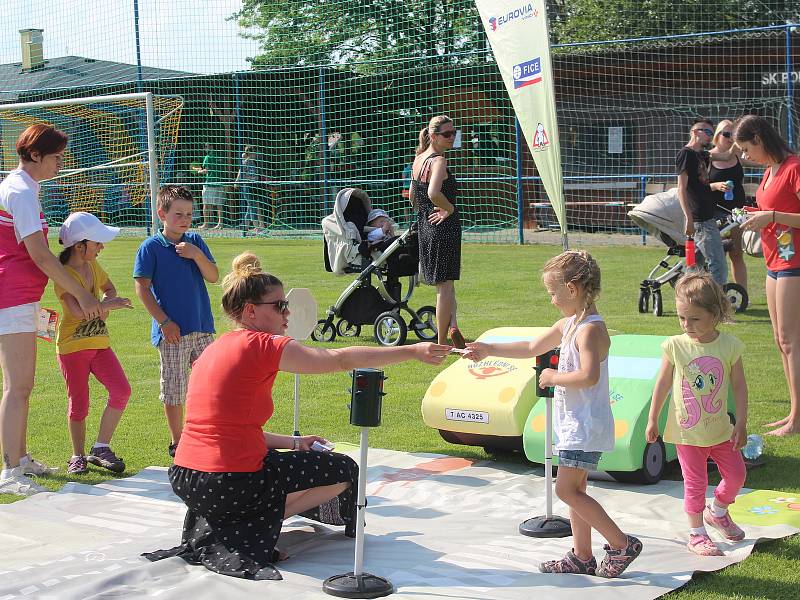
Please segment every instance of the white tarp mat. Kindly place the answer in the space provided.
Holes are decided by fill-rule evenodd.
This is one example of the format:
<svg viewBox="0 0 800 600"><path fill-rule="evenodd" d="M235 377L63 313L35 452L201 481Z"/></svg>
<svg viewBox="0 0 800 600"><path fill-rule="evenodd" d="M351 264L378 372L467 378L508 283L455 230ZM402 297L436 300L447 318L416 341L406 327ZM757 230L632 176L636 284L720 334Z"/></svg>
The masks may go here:
<svg viewBox="0 0 800 600"><path fill-rule="evenodd" d="M532 591L547 599L576 598L575 592L591 590L593 600L655 598L688 582L693 572L717 570L748 557L757 539L774 539L800 531L789 522L775 523L777 508L770 513L767 506L753 506L753 515L766 514L770 525L744 524L747 539L737 544L721 543L725 557L700 558L685 550L687 524L682 509L682 483L666 481L654 486L629 486L608 482L590 482L590 491L625 531L640 537L645 549L621 579L609 580L588 576L539 574L537 565L543 560L562 556L571 546L571 538L542 540L519 536L517 526L524 519L544 513L544 480L541 469L434 455L371 450L369 463L365 571L388 578L395 586L395 597L481 599L529 599ZM179 544L184 505L171 493L165 469L153 467L132 477L94 486L70 483L57 493L44 493L0 508L0 599L25 598L68 600L98 598L244 598L256 594L295 598L331 598L320 589L327 576L353 571L354 541L343 536L340 528L327 527L294 517L286 522L279 546L292 557L278 564L284 581L248 581L218 575L175 558L150 563L138 554ZM595 555L600 559L603 539L594 538ZM566 515L565 505L556 501L555 513Z"/></svg>

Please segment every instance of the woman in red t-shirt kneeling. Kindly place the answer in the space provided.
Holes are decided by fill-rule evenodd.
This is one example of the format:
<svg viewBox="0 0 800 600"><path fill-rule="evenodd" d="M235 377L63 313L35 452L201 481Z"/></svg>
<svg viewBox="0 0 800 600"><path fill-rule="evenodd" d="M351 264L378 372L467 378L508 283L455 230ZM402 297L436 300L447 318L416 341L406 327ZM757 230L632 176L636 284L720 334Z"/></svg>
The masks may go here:
<svg viewBox="0 0 800 600"><path fill-rule="evenodd" d="M758 209L742 225L743 230L760 230L764 255L767 267L766 292L769 312L776 342L781 353L786 377L790 384L790 415L766 426L777 428L767 433L771 435L785 436L800 433L800 311L796 300L800 295L800 160L765 118L748 114L737 121L734 138L748 159L768 166L756 193Z"/></svg>
<svg viewBox="0 0 800 600"><path fill-rule="evenodd" d="M310 451L311 444L325 439L314 435L294 437L266 432L261 429L273 414L272 387L278 371L297 373L323 373L380 366L411 359L439 365L451 348L428 343L392 348L354 347L335 349L310 348L284 335L288 325L289 308L280 279L262 271L258 259L251 253L243 253L234 259L232 271L223 282L222 308L237 326L214 341L194 364L188 384L186 422L169 477L173 490L188 506L180 546L144 555L152 561L177 555L192 564L202 564L214 572L252 579L282 579L272 564L278 560L276 545L284 518L298 514L326 523L345 526L345 535L355 535L357 464L345 454Z"/></svg>

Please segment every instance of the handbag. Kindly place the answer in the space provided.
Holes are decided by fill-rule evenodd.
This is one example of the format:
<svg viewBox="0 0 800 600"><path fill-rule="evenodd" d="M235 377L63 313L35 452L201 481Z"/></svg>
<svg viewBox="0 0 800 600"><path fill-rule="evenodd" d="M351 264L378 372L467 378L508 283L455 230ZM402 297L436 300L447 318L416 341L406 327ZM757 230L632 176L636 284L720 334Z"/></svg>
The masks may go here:
<svg viewBox="0 0 800 600"><path fill-rule="evenodd" d="M763 257L763 252L760 234L758 231L748 231L750 230L742 232L742 245L744 250L748 255L756 257Z"/></svg>

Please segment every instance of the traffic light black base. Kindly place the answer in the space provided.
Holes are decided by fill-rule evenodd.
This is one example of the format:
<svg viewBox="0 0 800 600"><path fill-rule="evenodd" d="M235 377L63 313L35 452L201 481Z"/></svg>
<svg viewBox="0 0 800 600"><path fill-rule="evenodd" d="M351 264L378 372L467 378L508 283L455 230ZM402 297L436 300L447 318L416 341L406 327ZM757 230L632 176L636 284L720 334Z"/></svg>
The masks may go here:
<svg viewBox="0 0 800 600"><path fill-rule="evenodd" d="M571 526L569 520L565 518L557 516L553 516L549 518L545 516L531 518L526 520L519 525L519 532L523 535L531 537L544 538L554 538L567 537L572 535Z"/></svg>
<svg viewBox="0 0 800 600"><path fill-rule="evenodd" d="M393 586L390 581L381 577L367 573L363 573L357 576L352 572L349 573L332 576L325 580L323 584L323 591L331 596L350 598L377 598L386 596L393 593Z"/></svg>

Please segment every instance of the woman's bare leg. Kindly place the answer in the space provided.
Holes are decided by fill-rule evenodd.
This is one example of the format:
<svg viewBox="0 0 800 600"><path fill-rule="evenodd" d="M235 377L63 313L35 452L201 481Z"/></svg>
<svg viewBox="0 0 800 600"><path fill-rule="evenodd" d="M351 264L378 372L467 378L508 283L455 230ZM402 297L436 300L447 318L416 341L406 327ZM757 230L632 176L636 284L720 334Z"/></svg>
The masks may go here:
<svg viewBox="0 0 800 600"><path fill-rule="evenodd" d="M455 305L454 282L451 280L436 284L437 293L436 302L436 317L438 332L438 343L444 345L448 344L448 331L455 312Z"/></svg>
<svg viewBox="0 0 800 600"><path fill-rule="evenodd" d="M318 487L291 493L287 495L285 506L284 519L313 508L322 504L344 492L350 486L349 482L343 482L341 483Z"/></svg>
<svg viewBox="0 0 800 600"><path fill-rule="evenodd" d="M740 285L746 290L748 289L748 282L747 269L744 257L744 252L742 246L742 234L740 228L736 227L731 232L731 239L733 243L728 253L731 265L732 276L735 282Z"/></svg>
<svg viewBox="0 0 800 600"><path fill-rule="evenodd" d="M21 457L27 452L26 441L27 420L30 396L34 383L36 356L36 333L18 333L12 334L0 335L0 364L3 376L3 394L0 406L0 443L3 452L2 467L8 469L19 466Z"/></svg>
<svg viewBox="0 0 800 600"><path fill-rule="evenodd" d="M797 299L800 292L800 277L785 277L776 280L768 279L772 283L774 303L774 313L776 318L773 322L774 330L779 349L783 358L783 362L790 395L790 411L785 423L767 435L785 436L794 435L800 433L800 320L797 314ZM770 294L768 290L768 301Z"/></svg>

